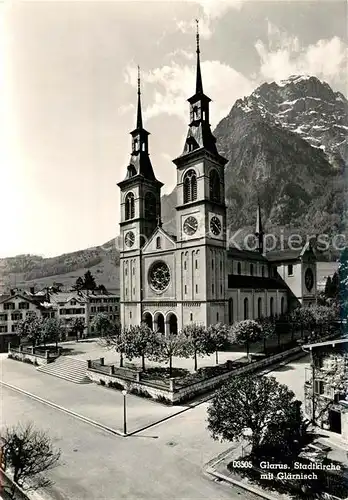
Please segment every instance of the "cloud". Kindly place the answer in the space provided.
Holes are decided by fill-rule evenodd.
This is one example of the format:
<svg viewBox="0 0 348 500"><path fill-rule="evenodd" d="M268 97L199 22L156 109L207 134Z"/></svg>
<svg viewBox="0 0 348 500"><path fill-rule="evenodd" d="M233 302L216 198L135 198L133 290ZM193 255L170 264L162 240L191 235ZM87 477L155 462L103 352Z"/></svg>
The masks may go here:
<svg viewBox="0 0 348 500"><path fill-rule="evenodd" d="M187 123L188 119L189 107L186 99L194 93L196 65L181 64L173 61L169 64L159 67L142 75L142 80L146 86L147 99L152 103L144 111L145 118L148 119L162 114L175 115ZM250 81L231 67L218 61L204 61L201 65L205 93L214 99L211 108L211 122L213 126L228 113L235 100L252 92L253 86ZM127 71L126 79L135 87L134 75L137 69L131 66Z"/></svg>
<svg viewBox="0 0 348 500"><path fill-rule="evenodd" d="M211 25L211 21L209 17L204 17L199 20L199 29L200 37L204 39L208 39L212 36L213 32ZM190 22L179 20L176 24L179 31L185 34L191 34L196 33L196 22Z"/></svg>
<svg viewBox="0 0 348 500"><path fill-rule="evenodd" d="M201 38L207 39L211 37L213 33L213 22L222 17L225 13L231 9L240 9L242 5L246 0L187 0L188 3L198 4L203 11L203 16L199 20L199 29ZM176 22L178 30L186 34L190 34L196 31L196 23L181 20Z"/></svg>
<svg viewBox="0 0 348 500"><path fill-rule="evenodd" d="M302 47L299 39L281 30L271 23L268 23L268 40L267 44L260 40L255 43L255 47L260 57L260 78L278 81L294 74L307 74L316 76L332 84L339 82L344 83L346 80L346 71L348 59L348 50L346 45L336 36L328 40L318 40L317 42L306 47Z"/></svg>
<svg viewBox="0 0 348 500"><path fill-rule="evenodd" d="M202 8L205 16L209 19L216 19L223 16L226 12L232 8L240 9L244 0L188 0L200 5Z"/></svg>

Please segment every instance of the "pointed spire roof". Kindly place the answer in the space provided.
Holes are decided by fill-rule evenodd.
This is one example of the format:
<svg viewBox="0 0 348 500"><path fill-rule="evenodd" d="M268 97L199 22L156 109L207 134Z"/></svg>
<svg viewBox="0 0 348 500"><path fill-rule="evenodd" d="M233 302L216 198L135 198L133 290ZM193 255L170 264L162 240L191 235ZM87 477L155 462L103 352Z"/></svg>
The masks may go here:
<svg viewBox="0 0 348 500"><path fill-rule="evenodd" d="M140 80L140 68L138 64L138 88L137 94L138 93L137 111L137 115L136 128L139 129L143 129L142 113L141 104L141 99Z"/></svg>
<svg viewBox="0 0 348 500"><path fill-rule="evenodd" d="M262 222L261 215L261 209L259 199L258 201L256 219L256 228L255 233L256 235L260 235L263 234Z"/></svg>
<svg viewBox="0 0 348 500"><path fill-rule="evenodd" d="M203 94L203 87L202 80L200 63L200 59L199 32L199 21L200 20L196 19L197 30L196 35L196 45L197 43L196 51L197 57L196 78L196 94Z"/></svg>
<svg viewBox="0 0 348 500"><path fill-rule="evenodd" d="M137 105L136 124L136 128L130 133L132 137L132 148L130 161L127 167L127 171L126 178L118 184L122 188L124 182L136 178L140 176L145 179L155 182L162 187L163 184L156 179L151 162L149 154L148 141L149 132L143 128L141 101L140 78L140 69L138 65L137 92Z"/></svg>

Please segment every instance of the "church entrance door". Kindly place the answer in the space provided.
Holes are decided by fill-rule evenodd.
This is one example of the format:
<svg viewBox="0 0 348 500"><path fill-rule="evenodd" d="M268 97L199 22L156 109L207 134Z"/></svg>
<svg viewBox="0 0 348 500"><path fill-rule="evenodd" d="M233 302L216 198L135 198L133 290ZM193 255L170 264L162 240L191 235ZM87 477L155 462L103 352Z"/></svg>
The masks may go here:
<svg viewBox="0 0 348 500"><path fill-rule="evenodd" d="M178 326L177 319L176 315L172 313L169 317L168 323L169 325L169 334L174 334L175 336L178 332Z"/></svg>

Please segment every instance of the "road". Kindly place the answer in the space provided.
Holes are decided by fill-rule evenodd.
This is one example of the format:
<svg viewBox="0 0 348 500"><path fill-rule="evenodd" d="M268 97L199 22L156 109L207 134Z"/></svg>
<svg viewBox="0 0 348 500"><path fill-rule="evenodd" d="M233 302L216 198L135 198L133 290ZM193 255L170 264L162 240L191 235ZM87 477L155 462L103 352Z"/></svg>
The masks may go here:
<svg viewBox="0 0 348 500"><path fill-rule="evenodd" d="M215 482L203 473L203 465L228 448L231 444L224 444L213 442L205 428L206 404L199 406L137 435L126 438L113 436L80 421L2 386L1 390L2 408L2 425L9 425L32 420L36 426L47 431L53 439L55 445L62 450L61 465L50 472L50 476L55 484L49 489L47 498L58 500L138 500L142 499L191 500L232 500L236 499L255 500L259 498L242 490Z"/></svg>

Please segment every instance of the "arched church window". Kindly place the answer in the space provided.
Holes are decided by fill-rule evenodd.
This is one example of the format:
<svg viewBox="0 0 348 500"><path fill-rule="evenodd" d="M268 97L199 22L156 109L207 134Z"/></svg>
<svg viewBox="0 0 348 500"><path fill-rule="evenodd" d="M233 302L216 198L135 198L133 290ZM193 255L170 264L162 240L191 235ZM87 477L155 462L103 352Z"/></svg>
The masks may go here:
<svg viewBox="0 0 348 500"><path fill-rule="evenodd" d="M212 169L209 174L209 184L210 200L217 202L220 202L220 178L218 172L214 169Z"/></svg>
<svg viewBox="0 0 348 500"><path fill-rule="evenodd" d="M187 203L193 201L197 199L197 178L196 174L194 170L190 170L185 174L184 179L184 203Z"/></svg>
<svg viewBox="0 0 348 500"><path fill-rule="evenodd" d="M161 238L158 236L156 239L156 249L161 249Z"/></svg>
<svg viewBox="0 0 348 500"><path fill-rule="evenodd" d="M254 273L254 269L253 264L250 264L250 274L252 277Z"/></svg>
<svg viewBox="0 0 348 500"><path fill-rule="evenodd" d="M248 298L245 298L244 301L244 320L248 319L249 315L249 305Z"/></svg>
<svg viewBox="0 0 348 500"><path fill-rule="evenodd" d="M134 218L135 212L135 207L134 194L132 193L128 193L125 199L125 219L128 220Z"/></svg>
<svg viewBox="0 0 348 500"><path fill-rule="evenodd" d="M283 296L281 299L281 314L283 315L285 311L284 307L285 301Z"/></svg>
<svg viewBox="0 0 348 500"><path fill-rule="evenodd" d="M238 262L237 267L237 271L238 275L241 275L241 264L242 263Z"/></svg>
<svg viewBox="0 0 348 500"><path fill-rule="evenodd" d="M262 316L262 299L260 296L258 299L258 318L261 318Z"/></svg>
<svg viewBox="0 0 348 500"><path fill-rule="evenodd" d="M145 219L148 220L155 220L156 218L156 198L153 192L147 192L145 196Z"/></svg>
<svg viewBox="0 0 348 500"><path fill-rule="evenodd" d="M274 315L274 299L272 296L270 299L270 316L273 317Z"/></svg>
<svg viewBox="0 0 348 500"><path fill-rule="evenodd" d="M232 324L234 320L233 302L233 298L229 298L228 303L228 308L229 324Z"/></svg>

